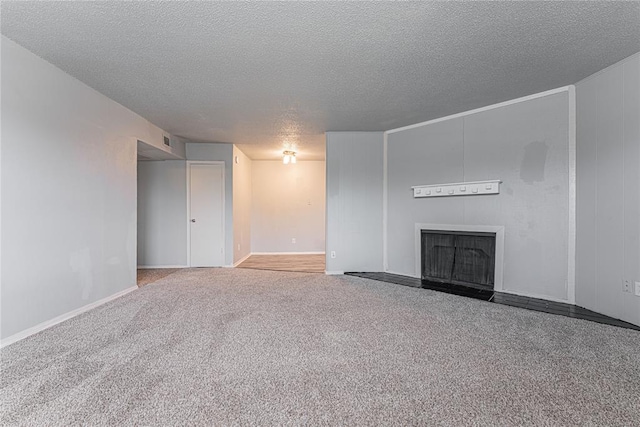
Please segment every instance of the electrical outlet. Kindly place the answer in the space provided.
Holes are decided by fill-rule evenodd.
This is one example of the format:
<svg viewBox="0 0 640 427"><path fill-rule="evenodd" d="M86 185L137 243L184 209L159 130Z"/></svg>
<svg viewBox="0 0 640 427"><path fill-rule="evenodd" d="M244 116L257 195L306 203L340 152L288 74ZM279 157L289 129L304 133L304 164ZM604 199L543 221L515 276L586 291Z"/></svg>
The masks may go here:
<svg viewBox="0 0 640 427"><path fill-rule="evenodd" d="M627 292L630 293L632 292L631 287L631 285L630 280L624 279L623 280L623 292Z"/></svg>
<svg viewBox="0 0 640 427"><path fill-rule="evenodd" d="M640 296L640 282L635 282L635 294L636 296Z"/></svg>
<svg viewBox="0 0 640 427"><path fill-rule="evenodd" d="M335 251L331 251L330 256L333 259L337 258L336 257L336 253Z"/></svg>
<svg viewBox="0 0 640 427"><path fill-rule="evenodd" d="M291 243L295 244L296 242L296 238L292 238L291 241Z"/></svg>
<svg viewBox="0 0 640 427"><path fill-rule="evenodd" d="M237 246L237 250L240 251L241 250L241 246L240 242Z"/></svg>

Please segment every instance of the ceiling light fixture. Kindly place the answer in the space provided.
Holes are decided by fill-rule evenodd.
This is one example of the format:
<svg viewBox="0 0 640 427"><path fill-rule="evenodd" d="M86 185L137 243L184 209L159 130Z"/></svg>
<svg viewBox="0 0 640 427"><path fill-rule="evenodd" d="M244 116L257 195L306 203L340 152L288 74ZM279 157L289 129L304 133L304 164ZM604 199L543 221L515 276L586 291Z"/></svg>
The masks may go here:
<svg viewBox="0 0 640 427"><path fill-rule="evenodd" d="M287 150L283 152L283 164L290 164L288 163L295 164L296 162L296 152Z"/></svg>

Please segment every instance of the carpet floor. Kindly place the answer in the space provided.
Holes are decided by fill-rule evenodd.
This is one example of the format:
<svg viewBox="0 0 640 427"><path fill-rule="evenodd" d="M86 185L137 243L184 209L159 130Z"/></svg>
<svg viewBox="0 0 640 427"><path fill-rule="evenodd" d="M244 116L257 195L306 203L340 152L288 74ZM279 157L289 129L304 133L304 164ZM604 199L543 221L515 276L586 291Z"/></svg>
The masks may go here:
<svg viewBox="0 0 640 427"><path fill-rule="evenodd" d="M102 306L1 350L0 425L388 425L638 425L640 414L640 332L481 301L433 291L394 285L356 277L234 269L184 269Z"/></svg>
<svg viewBox="0 0 640 427"><path fill-rule="evenodd" d="M146 285L154 282L176 272L180 270L179 268L165 268L161 269L137 269L137 286L142 287Z"/></svg>

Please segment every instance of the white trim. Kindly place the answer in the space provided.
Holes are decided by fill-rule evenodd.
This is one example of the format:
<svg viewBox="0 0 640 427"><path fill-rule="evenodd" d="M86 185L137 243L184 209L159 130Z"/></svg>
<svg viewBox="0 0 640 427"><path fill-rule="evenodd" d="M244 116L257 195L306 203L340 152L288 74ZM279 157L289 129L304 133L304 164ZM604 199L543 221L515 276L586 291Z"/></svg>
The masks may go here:
<svg viewBox="0 0 640 427"><path fill-rule="evenodd" d="M0 349L30 336L47 329L60 323L86 312L138 289L138 286L132 286L132 287L125 289L105 298L99 300L59 316L17 333L4 339L0 343Z"/></svg>
<svg viewBox="0 0 640 427"><path fill-rule="evenodd" d="M495 233L495 238L496 244L495 248L494 281L494 291L504 292L503 277L504 255L504 244L505 230L504 226L469 225L437 224L415 223L415 277L421 278L421 230L428 230L456 231L469 232L484 232Z"/></svg>
<svg viewBox="0 0 640 427"><path fill-rule="evenodd" d="M576 238L577 234L576 213L576 184L577 180L576 167L577 145L576 124L576 95L575 86L569 86L569 106L568 121L569 125L568 134L568 199L568 259L567 282L567 300L569 304L575 304L576 268Z"/></svg>
<svg viewBox="0 0 640 427"><path fill-rule="evenodd" d="M344 271L325 271L325 275L344 275Z"/></svg>
<svg viewBox="0 0 640 427"><path fill-rule="evenodd" d="M190 167L194 164L206 164L210 165L215 164L222 165L222 203L221 207L222 211L222 256L223 264L219 267L232 267L226 264L226 219L225 215L226 209L226 191L225 193L226 184L225 180L226 170L225 161L203 161L195 160L193 161L186 161L186 171L187 201L187 251L187 263L188 267L191 267L191 249L190 245L191 241L190 234L190 222L191 218L190 209L191 194L190 183ZM219 266L211 266L215 268Z"/></svg>
<svg viewBox="0 0 640 427"><path fill-rule="evenodd" d="M329 174L329 163L328 159L329 155L329 132L325 132L325 180L324 184L325 188L325 200L324 223L324 227L325 237L324 241L325 249L325 269L330 262L326 255L329 251L329 243L333 243L331 238L329 236L329 206L327 194L329 194L328 180Z"/></svg>
<svg viewBox="0 0 640 427"><path fill-rule="evenodd" d="M186 168L185 166L186 174L186 205L187 219L186 217L187 225L187 230L186 234L187 242L186 250L187 256L186 260L187 262L187 266L190 267L191 265L191 244L190 246L191 241L190 234L191 234L190 225L189 220L190 222L190 165L189 161L186 161Z"/></svg>
<svg viewBox="0 0 640 427"><path fill-rule="evenodd" d="M499 103L463 112L435 119L386 131L385 134L389 134L412 129L444 121L478 113L515 104L517 103L524 102L542 97L548 96L567 91L569 91L570 86L565 86L559 88L546 91Z"/></svg>
<svg viewBox="0 0 640 427"><path fill-rule="evenodd" d="M165 269L184 268L188 268L188 266L186 265L141 265L137 266L137 269Z"/></svg>
<svg viewBox="0 0 640 427"><path fill-rule="evenodd" d="M326 253L324 252L253 252L249 255L323 255Z"/></svg>
<svg viewBox="0 0 640 427"><path fill-rule="evenodd" d="M382 197L383 201L382 212L382 229L383 237L382 235L383 251L383 271L388 271L388 136L387 132L383 132L383 190Z"/></svg>
<svg viewBox="0 0 640 427"><path fill-rule="evenodd" d="M252 254L250 253L248 254L233 264L234 269L236 267L243 262L249 258Z"/></svg>

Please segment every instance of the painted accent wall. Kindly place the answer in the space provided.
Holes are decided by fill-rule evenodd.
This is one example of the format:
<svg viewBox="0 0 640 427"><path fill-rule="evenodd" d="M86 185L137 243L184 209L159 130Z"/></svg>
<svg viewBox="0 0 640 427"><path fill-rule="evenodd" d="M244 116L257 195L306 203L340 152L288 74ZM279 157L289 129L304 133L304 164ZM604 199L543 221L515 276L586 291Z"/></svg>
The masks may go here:
<svg viewBox="0 0 640 427"><path fill-rule="evenodd" d="M383 271L383 219L382 215L383 199L383 132L327 132L326 137L327 200L326 265L326 272L363 271L374 272ZM331 258L331 251L335 251L336 258Z"/></svg>
<svg viewBox="0 0 640 427"><path fill-rule="evenodd" d="M253 160L252 165L251 235L251 252L256 253L308 252L324 252L325 246L325 161L299 161L295 164L284 165L281 161L273 161ZM295 238L296 242L291 241Z"/></svg>
<svg viewBox="0 0 640 427"><path fill-rule="evenodd" d="M640 282L640 52L576 84L577 100L577 225L576 300L578 305L640 326L640 296L634 296L634 282ZM631 287L631 293L623 292L623 280L628 280Z"/></svg>
<svg viewBox="0 0 640 427"><path fill-rule="evenodd" d="M225 165L225 263L228 267L233 264L234 257L233 242L234 238L233 227L233 145L229 144L215 143L200 143L186 142L186 155L188 161L224 161Z"/></svg>
<svg viewBox="0 0 640 427"><path fill-rule="evenodd" d="M138 212L137 221L138 227L137 244L138 266L151 267L182 267L187 266L187 243L186 234L188 230L187 213L186 162L182 160L169 160L165 161L139 161L137 174L138 182Z"/></svg>
<svg viewBox="0 0 640 427"><path fill-rule="evenodd" d="M570 216L569 203L571 170L569 157L570 105L569 93L565 91L496 108L388 134L387 161L388 187L387 222L388 272L412 276L416 275L415 223L505 226L504 290L512 293L562 301L568 301ZM502 182L499 195L487 195L414 199L411 187L417 185L479 181L499 178Z"/></svg>
<svg viewBox="0 0 640 427"><path fill-rule="evenodd" d="M238 262L249 255L251 251L251 207L252 193L251 189L252 181L252 160L247 157L241 150L234 145L233 150L233 226L234 248L234 264Z"/></svg>
<svg viewBox="0 0 640 427"><path fill-rule="evenodd" d="M2 209L1 338L7 338L132 287L136 287L136 138L159 146L164 138L162 130L3 36L1 40L2 108L2 140L1 177Z"/></svg>

